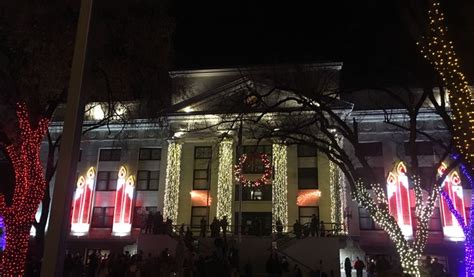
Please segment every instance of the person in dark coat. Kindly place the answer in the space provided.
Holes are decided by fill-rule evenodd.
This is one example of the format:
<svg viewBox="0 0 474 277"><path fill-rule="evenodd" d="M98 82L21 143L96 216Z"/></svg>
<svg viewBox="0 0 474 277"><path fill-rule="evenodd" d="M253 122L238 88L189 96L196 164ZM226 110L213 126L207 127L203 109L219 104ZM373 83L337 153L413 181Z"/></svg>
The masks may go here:
<svg viewBox="0 0 474 277"><path fill-rule="evenodd" d="M200 222L200 236L204 238L205 236L206 238L207 227L207 223L204 217L203 217Z"/></svg>
<svg viewBox="0 0 474 277"><path fill-rule="evenodd" d="M301 238L302 232L302 227L298 220L297 219L293 226L293 230L295 234L298 239Z"/></svg>
<svg viewBox="0 0 474 277"><path fill-rule="evenodd" d="M150 211L147 216L146 220L145 229L145 234L151 234L153 230L152 229L154 221L154 214Z"/></svg>
<svg viewBox="0 0 474 277"><path fill-rule="evenodd" d="M356 257L356 261L354 265L355 270L356 268L357 277L362 277L363 275L363 269L365 268L365 264L358 258L360 257Z"/></svg>
<svg viewBox="0 0 474 277"><path fill-rule="evenodd" d="M344 267L346 277L351 277L352 269L352 265L349 257L347 257L345 258Z"/></svg>
<svg viewBox="0 0 474 277"><path fill-rule="evenodd" d="M227 216L224 216L220 222L221 228L222 228L223 236L226 237L227 229L228 225Z"/></svg>
<svg viewBox="0 0 474 277"><path fill-rule="evenodd" d="M314 235L319 236L319 219L315 216L317 215L313 214L311 220L310 228L311 236L313 237L316 236Z"/></svg>

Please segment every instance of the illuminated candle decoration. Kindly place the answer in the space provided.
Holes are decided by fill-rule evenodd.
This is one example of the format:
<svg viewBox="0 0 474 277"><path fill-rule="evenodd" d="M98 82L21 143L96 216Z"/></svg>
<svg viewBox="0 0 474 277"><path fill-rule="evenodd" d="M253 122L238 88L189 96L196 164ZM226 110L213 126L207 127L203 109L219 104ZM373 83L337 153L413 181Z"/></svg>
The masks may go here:
<svg viewBox="0 0 474 277"><path fill-rule="evenodd" d="M395 172L390 172L387 181L387 193L389 208L390 213L394 216L403 233L404 237L412 237L413 235L412 221L410 203L409 183L408 178L406 174L407 172L406 167L403 162L399 162L395 168Z"/></svg>
<svg viewBox="0 0 474 277"><path fill-rule="evenodd" d="M451 200L453 206L458 212L462 217L465 220L466 217L465 212L463 195L463 191L459 174L455 171L454 171L446 177L442 184L441 189ZM450 210L446 201L444 197L440 197L440 208L443 226L443 230L444 236L448 239L452 241L459 241L464 240L465 237L461 226L458 221ZM443 175L447 168L446 164L442 163L438 170L439 177Z"/></svg>
<svg viewBox="0 0 474 277"><path fill-rule="evenodd" d="M94 189L95 175L95 170L91 167L88 171L86 177L80 176L78 180L76 190L74 195L73 204L73 208L71 222L71 233L78 236L84 235L89 232L91 213L92 205L92 201Z"/></svg>
<svg viewBox="0 0 474 277"><path fill-rule="evenodd" d="M115 200L114 214L113 225L112 231L114 235L119 236L124 236L129 234L131 230L131 219L132 213L134 192L135 186L134 178L130 175L126 180L127 170L122 166L119 171L118 176Z"/></svg>
<svg viewBox="0 0 474 277"><path fill-rule="evenodd" d="M210 195L209 194L208 190L192 190L190 193L192 206L210 206L212 202L212 199Z"/></svg>
<svg viewBox="0 0 474 277"><path fill-rule="evenodd" d="M298 192L297 201L297 205L300 206L317 206L318 201L321 196L321 191L316 189L308 189L306 190L299 190Z"/></svg>

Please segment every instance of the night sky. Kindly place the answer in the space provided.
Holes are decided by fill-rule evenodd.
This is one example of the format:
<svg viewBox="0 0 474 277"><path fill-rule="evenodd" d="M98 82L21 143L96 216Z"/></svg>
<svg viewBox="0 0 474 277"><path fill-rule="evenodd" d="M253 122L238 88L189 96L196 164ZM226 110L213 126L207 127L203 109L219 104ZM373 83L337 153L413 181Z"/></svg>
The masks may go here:
<svg viewBox="0 0 474 277"><path fill-rule="evenodd" d="M195 68L260 64L330 61L344 61L343 80L347 86L357 87L379 82L399 82L399 75L412 74L421 62L413 40L400 18L399 10L393 1L306 1L278 3L266 1L222 1L218 2L186 1L177 1L173 12L177 22L174 39L174 63L176 68ZM453 37L468 72L472 72L470 50L473 46L474 30L470 14L473 10L474 5L468 1L450 1L444 5Z"/></svg>

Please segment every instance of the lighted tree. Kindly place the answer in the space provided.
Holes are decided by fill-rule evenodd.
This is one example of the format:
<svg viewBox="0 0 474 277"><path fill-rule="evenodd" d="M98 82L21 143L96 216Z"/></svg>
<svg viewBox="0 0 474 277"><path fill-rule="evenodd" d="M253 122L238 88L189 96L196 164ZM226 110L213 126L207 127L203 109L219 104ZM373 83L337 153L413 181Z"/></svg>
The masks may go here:
<svg viewBox="0 0 474 277"><path fill-rule="evenodd" d="M113 5L97 5L94 9L97 15L90 29L88 55L91 62L85 71L84 87L87 92L85 102L100 102L104 112L104 119L85 124L84 133L113 122L125 125L130 121L129 110L117 114L118 108L123 109L123 100L137 99L141 105L135 111L144 111L154 119L160 118L161 110L168 100L165 93L161 93L161 97L156 97L156 92L162 89L168 91L167 82L171 40L170 37L174 29L173 19L167 12L167 1L126 1L118 1ZM17 102L25 102L33 118L43 117L52 120L66 99L75 35L79 1L55 1L45 5L32 5L27 1L18 1L4 1L0 3L0 55L4 60L0 65L0 111L0 142L6 145L17 139L10 136L16 129L14 116ZM51 133L47 130L44 163L46 185L41 207L41 216L33 223L36 233L34 247L37 257L42 255L51 199L50 191L56 170L58 153L61 142L61 133ZM0 190L9 202L11 191L10 184L3 181ZM104 12L108 16L99 16Z"/></svg>
<svg viewBox="0 0 474 277"><path fill-rule="evenodd" d="M6 248L2 255L0 270L2 276L23 276L25 269L25 264L30 234L30 230L35 219L35 215L39 205L43 197L46 184L40 159L40 145L48 128L49 119L42 119L35 125L31 123L28 111L24 104L18 104L17 112L19 135L15 143L6 147L7 153L12 162L15 173L15 185L11 205L7 205L4 195L0 195L0 214L5 222L6 232Z"/></svg>
<svg viewBox="0 0 474 277"><path fill-rule="evenodd" d="M422 27L421 36L418 43L421 55L432 65L448 92L450 104L452 110L453 132L453 139L457 150L461 155L463 160L467 163L471 170L474 170L474 145L471 140L474 136L474 103L472 100L472 93L464 73L461 67L460 59L459 55L455 51L453 42L449 37L444 14L439 0L431 1L428 11L427 23Z"/></svg>
<svg viewBox="0 0 474 277"><path fill-rule="evenodd" d="M464 175L469 176L474 170L474 145L472 142L474 135L474 103L472 100L472 92L462 68L459 55L455 51L453 42L449 36L444 14L439 0L435 0L430 2L425 20L417 20L422 22L419 27L420 31L413 33L417 38L421 55L431 64L448 93L451 111L450 120L452 123L452 135L455 147L460 156L458 158L466 165L462 165ZM445 193L441 192L442 197L448 202L448 206L462 227L465 237L465 258L466 276L474 276L474 242L473 238L474 232L474 225L470 222L465 222L461 215L452 204L452 200ZM471 206L471 215L474 215L474 210ZM417 21L416 18L412 18L413 23ZM421 19L425 16L419 16Z"/></svg>

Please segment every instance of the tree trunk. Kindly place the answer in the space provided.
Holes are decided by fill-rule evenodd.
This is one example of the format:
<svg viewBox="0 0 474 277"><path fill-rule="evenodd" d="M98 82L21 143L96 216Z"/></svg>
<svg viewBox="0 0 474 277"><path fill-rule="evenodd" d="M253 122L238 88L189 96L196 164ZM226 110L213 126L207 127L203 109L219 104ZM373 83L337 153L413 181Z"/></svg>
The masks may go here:
<svg viewBox="0 0 474 277"><path fill-rule="evenodd" d="M474 247L472 239L466 238L465 245L464 243L465 249L464 255L465 271L465 276L468 277L474 277Z"/></svg>
<svg viewBox="0 0 474 277"><path fill-rule="evenodd" d="M419 260L422 256L418 254L414 255L415 259L412 255L408 255L407 253L402 253L401 251L397 251L400 257L400 262L404 273L414 277L420 277L421 273L419 265ZM409 248L407 252L416 252L412 249L414 248Z"/></svg>
<svg viewBox="0 0 474 277"><path fill-rule="evenodd" d="M31 224L23 222L17 223L12 216L11 218L5 218L6 232L6 245L5 250L2 255L1 264L2 276L6 277L15 276L23 276L25 272L25 266L29 240Z"/></svg>

